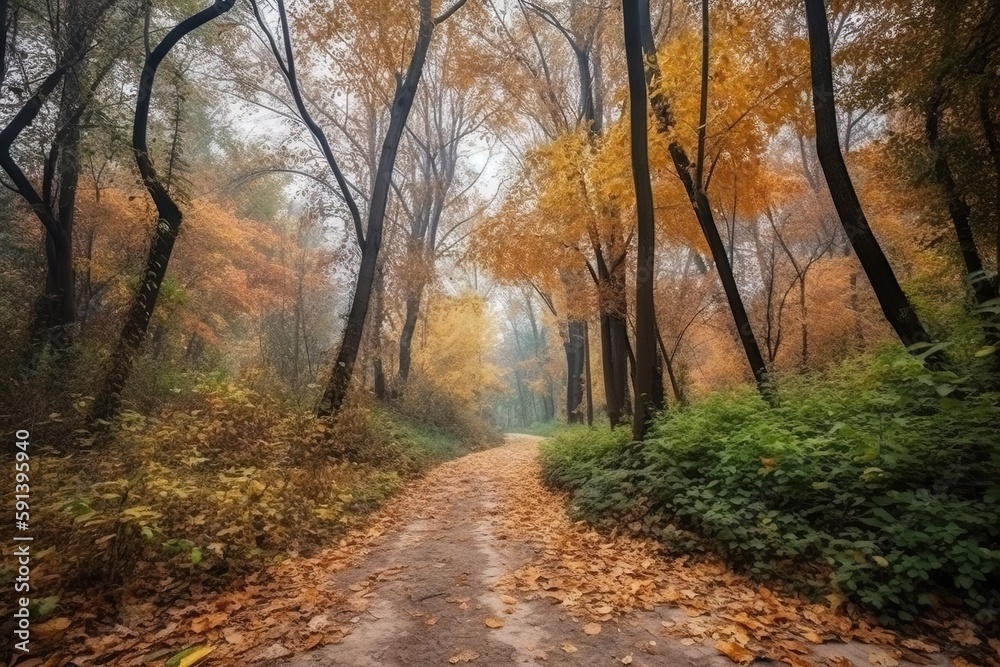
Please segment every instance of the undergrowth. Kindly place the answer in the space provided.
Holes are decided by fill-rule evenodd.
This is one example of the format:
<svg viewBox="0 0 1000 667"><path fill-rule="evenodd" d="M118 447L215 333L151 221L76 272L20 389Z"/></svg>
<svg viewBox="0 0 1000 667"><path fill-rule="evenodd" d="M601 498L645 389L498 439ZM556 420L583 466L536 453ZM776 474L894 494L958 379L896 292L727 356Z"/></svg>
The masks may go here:
<svg viewBox="0 0 1000 667"><path fill-rule="evenodd" d="M73 415L51 415L50 423L33 425L32 457L33 604L36 617L45 616L85 592L111 601L157 593L164 581L186 580L197 586L215 587L284 557L321 548L376 508L407 480L439 462L500 441L499 437L468 419L452 430L414 417L404 401L393 407L356 399L341 409L335 420L323 420L215 375L203 375L153 416L127 411L117 420L108 441L96 442L81 432L73 433ZM8 585L15 572L0 569L0 584Z"/></svg>
<svg viewBox="0 0 1000 667"><path fill-rule="evenodd" d="M581 518L654 537L681 551L712 550L759 579L791 581L808 593L850 600L879 615L884 624L906 624L940 602L967 606L984 623L996 623L1000 601L1000 393L984 390L973 366L964 374L925 371L916 360L899 352L857 358L823 374L793 376L777 382L778 406L770 408L751 390L709 397L694 405L658 417L645 441L631 444L627 430L568 428L543 446L543 470L549 483L572 491L572 511Z"/></svg>

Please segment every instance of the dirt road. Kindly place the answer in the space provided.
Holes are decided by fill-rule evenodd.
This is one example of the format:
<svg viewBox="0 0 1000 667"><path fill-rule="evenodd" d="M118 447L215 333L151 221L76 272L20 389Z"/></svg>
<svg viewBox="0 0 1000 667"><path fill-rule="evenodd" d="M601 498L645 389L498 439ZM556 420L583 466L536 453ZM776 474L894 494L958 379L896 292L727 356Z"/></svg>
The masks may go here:
<svg viewBox="0 0 1000 667"><path fill-rule="evenodd" d="M727 665L771 655L793 664L884 665L908 664L893 635L825 613L822 608L780 598L713 565L670 562L651 542L605 537L566 518L561 497L541 487L536 462L538 438L512 435L506 447L475 454L439 467L397 501L404 519L355 566L332 575L325 587L353 592L336 618L311 621L321 630L325 620L347 623L352 630L341 642L322 646L291 658L262 662L297 667L320 665L359 667L462 664L489 665ZM882 647L849 641L859 636ZM918 656L922 665L936 656Z"/></svg>

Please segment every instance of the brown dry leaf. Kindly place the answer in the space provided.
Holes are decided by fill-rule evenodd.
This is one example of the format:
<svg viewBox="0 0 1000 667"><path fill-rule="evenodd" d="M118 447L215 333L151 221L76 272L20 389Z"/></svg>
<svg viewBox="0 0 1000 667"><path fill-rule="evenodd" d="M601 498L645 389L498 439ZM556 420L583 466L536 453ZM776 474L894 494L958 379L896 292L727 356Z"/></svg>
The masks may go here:
<svg viewBox="0 0 1000 667"><path fill-rule="evenodd" d="M227 629L223 631L224 638L227 643L231 645L239 645L243 644L245 640L244 636L240 632L233 630Z"/></svg>
<svg viewBox="0 0 1000 667"><path fill-rule="evenodd" d="M869 653L868 658L870 664L876 667L898 667L899 664L897 660L884 652L879 651Z"/></svg>
<svg viewBox="0 0 1000 667"><path fill-rule="evenodd" d="M583 632L588 635L596 635L600 633L603 627L598 623L588 623L583 626Z"/></svg>
<svg viewBox="0 0 1000 667"><path fill-rule="evenodd" d="M978 638L973 630L967 627L963 627L959 628L953 628L949 633L949 635L952 639L965 646L975 646L981 644L981 640Z"/></svg>
<svg viewBox="0 0 1000 667"><path fill-rule="evenodd" d="M490 628L495 629L500 628L504 626L504 622L502 619L492 616L490 616L485 619L485 625Z"/></svg>
<svg viewBox="0 0 1000 667"><path fill-rule="evenodd" d="M826 662L832 667L856 667L855 663L843 656L834 656L829 658L826 658Z"/></svg>
<svg viewBox="0 0 1000 667"><path fill-rule="evenodd" d="M71 624L70 619L66 617L58 617L36 625L31 628L33 634L45 638L57 636L66 630Z"/></svg>
<svg viewBox="0 0 1000 667"><path fill-rule="evenodd" d="M220 612L198 617L191 621L191 628L192 632L199 634L222 625L228 620L228 614L224 612Z"/></svg>
<svg viewBox="0 0 1000 667"><path fill-rule="evenodd" d="M567 642L561 646L561 650L567 653L575 653L578 649L572 644Z"/></svg>
<svg viewBox="0 0 1000 667"><path fill-rule="evenodd" d="M933 644L914 638L903 639L901 643L904 647L917 651L925 653L935 653L940 651L939 647Z"/></svg>
<svg viewBox="0 0 1000 667"><path fill-rule="evenodd" d="M748 665L754 661L755 655L744 647L732 642L720 641L716 643L715 648L734 662L741 665Z"/></svg>
<svg viewBox="0 0 1000 667"><path fill-rule="evenodd" d="M471 662L479 658L480 654L470 650L464 650L449 658L448 662L452 664L465 663Z"/></svg>

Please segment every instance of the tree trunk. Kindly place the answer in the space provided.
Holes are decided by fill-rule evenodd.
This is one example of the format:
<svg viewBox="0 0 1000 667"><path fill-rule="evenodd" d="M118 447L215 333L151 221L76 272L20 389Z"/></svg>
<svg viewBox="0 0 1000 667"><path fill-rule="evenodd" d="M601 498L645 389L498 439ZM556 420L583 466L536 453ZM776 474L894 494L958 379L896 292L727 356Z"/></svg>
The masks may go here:
<svg viewBox="0 0 1000 667"><path fill-rule="evenodd" d="M853 186L840 148L835 106L829 30L824 0L805 0L810 49L817 152L834 204L846 233L870 282L887 320L906 347L922 344L929 344L931 340L910 304L868 223ZM927 361L934 365L941 364L941 355L931 355Z"/></svg>
<svg viewBox="0 0 1000 667"><path fill-rule="evenodd" d="M585 345L584 322L571 320L567 324L567 339L563 342L567 365L567 384L566 401L567 423L581 423L584 417L581 413L581 405L583 401L583 397L585 366L584 353Z"/></svg>
<svg viewBox="0 0 1000 667"><path fill-rule="evenodd" d="M112 418L120 411L121 397L135 360L141 349L182 220L182 213L168 193L159 178L149 155L147 136L151 94L157 69L169 52L188 34L231 9L235 0L216 0L215 4L186 19L173 28L147 57L141 76L133 127L132 148L145 187L156 204L158 219L139 286L134 296L115 351L112 356L110 370L92 409L89 421L92 425Z"/></svg>
<svg viewBox="0 0 1000 667"><path fill-rule="evenodd" d="M681 180L707 242L735 322L737 332L753 375L763 396L768 399L767 368L755 336L734 276L728 254L720 236L709 200L701 182L697 182L691 172L692 166L684 148L674 140L668 147L676 172ZM648 9L648 2L644 1L641 19L642 43L645 59L644 75L646 84L652 92L652 106L657 122L657 128L660 133L669 133L675 123L669 101L659 91L659 83L662 77L657 60ZM703 57L701 115L707 114L706 55L708 42L703 23ZM695 166L697 175L701 173L701 165L704 161L704 150L705 124L703 120L699 129L699 165Z"/></svg>
<svg viewBox="0 0 1000 667"><path fill-rule="evenodd" d="M587 322L584 322L584 347L586 384L585 382L586 394L587 426L593 426L593 418L594 414L593 405L592 384L591 361L590 357L591 353L589 338L589 326Z"/></svg>
<svg viewBox="0 0 1000 667"><path fill-rule="evenodd" d="M655 232L653 202L648 160L647 129L647 101L641 37L640 0L623 0L624 35L628 76L631 136L631 160L636 199L637 231L636 309L635 340L635 391L632 426L634 440L641 440L646 432L649 419L656 408L654 392L654 376L657 365L656 354L656 326L653 299L653 284L655 264Z"/></svg>
<svg viewBox="0 0 1000 667"><path fill-rule="evenodd" d="M380 249L385 216L393 171L401 137L414 99L431 39L435 21L430 15L430 0L420 0L420 26L411 60L404 79L398 81L391 108L389 126L383 142L370 203L367 231L362 250L362 257L352 303L336 360L328 383L317 410L317 415L321 417L332 415L341 407L347 395L359 349L371 295L373 278Z"/></svg>
<svg viewBox="0 0 1000 667"><path fill-rule="evenodd" d="M981 305L997 296L995 288L985 273L970 222L971 209L964 197L959 191L940 140L940 116L944 93L939 89L926 105L925 116L926 137L932 153L934 178L944 194L949 214L954 227L968 278L972 287L976 304Z"/></svg>
<svg viewBox="0 0 1000 667"><path fill-rule="evenodd" d="M996 208L995 215L996 219L995 242L995 289L1000 290L1000 139L992 116L990 87L988 83L984 83L980 93L980 117L990 156L993 164L996 187Z"/></svg>
<svg viewBox="0 0 1000 667"><path fill-rule="evenodd" d="M411 363L411 350L412 340L419 314L419 310L423 289L422 284L413 295L406 299L405 309L405 319L400 336L399 349L399 361L398 388L401 392L408 379Z"/></svg>

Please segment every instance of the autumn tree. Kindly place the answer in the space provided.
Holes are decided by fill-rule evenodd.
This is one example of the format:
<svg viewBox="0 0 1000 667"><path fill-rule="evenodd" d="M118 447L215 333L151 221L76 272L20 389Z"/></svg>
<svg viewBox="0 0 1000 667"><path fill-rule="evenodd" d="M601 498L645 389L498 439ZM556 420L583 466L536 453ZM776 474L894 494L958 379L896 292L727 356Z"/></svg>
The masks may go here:
<svg viewBox="0 0 1000 667"><path fill-rule="evenodd" d="M823 0L805 0L809 36L817 151L835 205L845 230L877 296L887 320L907 347L930 344L930 339L898 281L868 223L856 194L841 152L836 114L828 21Z"/></svg>
<svg viewBox="0 0 1000 667"><path fill-rule="evenodd" d="M27 357L29 365L44 346L63 353L71 345L76 319L76 284L73 263L73 233L77 186L81 168L81 148L84 124L89 122L95 95L126 49L130 34L126 27L139 11L136 4L111 0L72 0L64 13L53 12L43 19L48 9L25 7L19 12L26 26L38 27L14 45L18 50L36 56L38 60L18 69L26 79L16 86L9 82L7 87L24 99L0 131L0 164L12 182L12 188L31 209L45 230L46 277L43 290L35 308ZM39 140L43 153L30 159L31 166L38 165L41 173L37 188L23 167L25 152L14 147L23 132L38 120L46 101L50 96L57 96L59 106L51 119L41 117L47 131ZM16 5L8 10L5 4L3 42L5 55L8 36L8 11L16 11ZM42 79L34 91L29 93L34 75ZM122 29L125 37L111 34ZM45 24L33 25L36 18Z"/></svg>
<svg viewBox="0 0 1000 667"><path fill-rule="evenodd" d="M92 422L106 421L118 412L122 395L136 356L141 350L183 218L182 212L165 186L151 159L148 141L148 129L152 90L158 68L174 47L189 34L232 8L234 0L217 0L214 4L178 23L147 56L142 72L133 123L132 148L143 184L156 206L158 218L150 245L145 266L110 363L110 369L92 409L90 418Z"/></svg>

